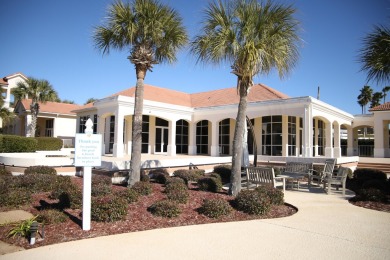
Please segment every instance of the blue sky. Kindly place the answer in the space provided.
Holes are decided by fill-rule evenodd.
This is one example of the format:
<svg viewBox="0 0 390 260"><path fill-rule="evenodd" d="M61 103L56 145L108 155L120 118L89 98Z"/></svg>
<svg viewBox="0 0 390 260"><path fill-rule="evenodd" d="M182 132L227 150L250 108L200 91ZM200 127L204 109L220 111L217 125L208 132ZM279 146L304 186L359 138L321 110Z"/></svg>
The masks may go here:
<svg viewBox="0 0 390 260"><path fill-rule="evenodd" d="M0 65L0 75L4 76L21 71L24 75L49 80L58 93L61 99L68 99L82 105L89 97L102 98L135 85L136 81L134 67L127 59L128 51L111 51L109 55L104 55L94 47L92 38L94 26L102 25L110 0L33 0L0 0L0 9L3 13L0 17L1 41L0 56L2 61ZM374 25L380 24L390 26L390 0L281 0L277 3L293 4L297 10L296 17L301 23L300 37L304 40L300 50L300 58L298 64L288 76L281 81L275 71L268 75L260 75L255 78L255 83L263 83L292 97L307 96L317 97L317 89L320 85L320 99L351 114L358 114L362 111L356 101L361 88L366 84L366 73L360 71L360 65L357 61L363 37L372 31ZM185 48L178 53L178 61L174 64L160 64L155 66L152 73L147 74L145 83L190 93L200 92L236 86L236 77L230 73L230 64L214 65L196 64L196 59ZM208 2L207 0L162 0L180 13L191 38L199 31L202 13ZM369 82L374 91L379 91L385 86Z"/></svg>

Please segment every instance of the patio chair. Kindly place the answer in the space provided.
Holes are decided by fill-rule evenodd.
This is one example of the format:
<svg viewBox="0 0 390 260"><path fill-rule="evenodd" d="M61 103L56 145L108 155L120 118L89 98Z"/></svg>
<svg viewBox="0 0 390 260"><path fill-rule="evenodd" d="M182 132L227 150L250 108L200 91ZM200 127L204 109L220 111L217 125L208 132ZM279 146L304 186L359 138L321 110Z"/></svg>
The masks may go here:
<svg viewBox="0 0 390 260"><path fill-rule="evenodd" d="M320 186L327 174L333 174L333 172L336 160L334 159L326 159L325 162L323 170L319 172L313 170L313 173L309 174L308 183L310 188L312 182L315 180L316 180L318 185Z"/></svg>
<svg viewBox="0 0 390 260"><path fill-rule="evenodd" d="M339 168L335 176L332 176L330 173L323 181L324 189L326 189L326 183L327 185L327 194L330 194L331 190L331 185L336 185L336 190L338 190L340 185L342 188L342 195L345 195L346 183L346 181L348 173L348 168L344 167L339 167Z"/></svg>

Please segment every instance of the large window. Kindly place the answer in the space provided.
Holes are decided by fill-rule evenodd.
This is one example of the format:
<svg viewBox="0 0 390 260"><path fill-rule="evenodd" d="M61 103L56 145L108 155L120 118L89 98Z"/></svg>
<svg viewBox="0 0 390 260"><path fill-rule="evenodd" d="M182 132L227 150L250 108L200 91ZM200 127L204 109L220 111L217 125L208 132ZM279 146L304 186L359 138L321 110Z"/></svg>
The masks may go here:
<svg viewBox="0 0 390 260"><path fill-rule="evenodd" d="M198 122L196 128L196 140L197 154L208 154L208 122L207 120L203 120L203 121Z"/></svg>
<svg viewBox="0 0 390 260"><path fill-rule="evenodd" d="M318 129L317 135L317 139L318 155L324 155L325 139L325 124L322 120L318 119L313 119L313 134L314 132L313 139L313 144L316 144L315 140L315 136L316 130L315 132L316 123L317 121L317 131ZM314 156L315 155L315 151L313 151ZM313 149L315 149L315 146L313 146Z"/></svg>
<svg viewBox="0 0 390 260"><path fill-rule="evenodd" d="M296 117L290 116L288 116L288 155L291 156L295 156L296 154L296 144L297 146L296 137L296 128L297 130L296 123Z"/></svg>
<svg viewBox="0 0 390 260"><path fill-rule="evenodd" d="M262 150L264 155L278 156L282 156L282 118L281 114L276 116L269 116L263 117L262 121Z"/></svg>
<svg viewBox="0 0 390 260"><path fill-rule="evenodd" d="M142 144L141 153L148 153L149 151L149 116L147 115L143 115L142 118Z"/></svg>
<svg viewBox="0 0 390 260"><path fill-rule="evenodd" d="M225 119L219 122L219 153L222 155L229 155L230 153L230 149L229 151L230 145L230 119Z"/></svg>
<svg viewBox="0 0 390 260"><path fill-rule="evenodd" d="M52 119L48 119L47 121L46 119L45 128L45 136L47 137L51 137L53 136L53 132L54 120Z"/></svg>
<svg viewBox="0 0 390 260"><path fill-rule="evenodd" d="M110 117L109 134L109 152L111 153L113 152L113 148L115 135L115 116L113 115L111 116Z"/></svg>
<svg viewBox="0 0 390 260"><path fill-rule="evenodd" d="M80 117L79 125L79 129L78 133L84 133L85 131L85 125L87 121L90 117L89 114L88 116L84 116ZM98 116L95 114L93 117L93 133L96 134L97 132L97 122Z"/></svg>
<svg viewBox="0 0 390 260"><path fill-rule="evenodd" d="M248 135L247 133L247 140L248 150L249 154L254 154L254 145L255 139L253 138L255 138L252 134L252 130L251 132L250 127L247 122ZM249 120L254 128L254 119ZM256 152L257 154L257 151Z"/></svg>
<svg viewBox="0 0 390 260"><path fill-rule="evenodd" d="M188 154L188 139L189 129L188 122L184 120L178 120L176 123L176 153L179 154Z"/></svg>

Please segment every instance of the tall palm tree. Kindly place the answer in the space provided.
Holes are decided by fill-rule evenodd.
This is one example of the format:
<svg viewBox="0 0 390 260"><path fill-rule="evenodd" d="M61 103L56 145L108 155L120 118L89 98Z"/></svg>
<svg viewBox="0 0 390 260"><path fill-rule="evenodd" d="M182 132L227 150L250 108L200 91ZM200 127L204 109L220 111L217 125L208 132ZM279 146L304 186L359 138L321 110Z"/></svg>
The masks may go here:
<svg viewBox="0 0 390 260"><path fill-rule="evenodd" d="M361 92L358 97L358 102L364 109L364 115L366 112L366 106L372 99L373 91L371 87L369 86L365 86L359 91Z"/></svg>
<svg viewBox="0 0 390 260"><path fill-rule="evenodd" d="M371 102L370 104L370 108L372 108L380 105L380 101L383 97L383 93L381 92L375 92L372 96Z"/></svg>
<svg viewBox="0 0 390 260"><path fill-rule="evenodd" d="M8 108L4 107L4 99L3 95L0 95L0 117L2 121L3 122L7 122L11 120L11 119L15 117L15 114Z"/></svg>
<svg viewBox="0 0 390 260"><path fill-rule="evenodd" d="M382 89L383 97L383 103L386 103L386 100L387 92L390 91L390 86L386 86Z"/></svg>
<svg viewBox="0 0 390 260"><path fill-rule="evenodd" d="M274 67L278 70L280 78L285 76L296 63L298 56L297 44L300 40L297 34L299 22L292 17L296 10L291 6L286 6L279 4L274 4L269 1L264 4L253 0L227 1L217 0L209 4L205 12L205 19L201 33L197 35L191 44L192 52L198 57L198 61L214 63L230 62L233 74L237 76L237 91L239 95L239 103L233 142L231 185L228 193L236 197L241 187L241 164L244 127L246 116L247 96L253 83L253 76L260 74L268 74Z"/></svg>
<svg viewBox="0 0 390 260"><path fill-rule="evenodd" d="M37 79L32 77L28 77L26 81L21 81L17 83L17 87L12 90L12 92L16 100L21 100L25 98L28 98L32 100L30 107L31 115L32 116L31 121L30 136L35 137L36 128L37 124L37 119L39 112L40 106L39 108L39 103L45 103L48 101L54 101L58 99L57 92L53 88L51 84L46 80Z"/></svg>
<svg viewBox="0 0 390 260"><path fill-rule="evenodd" d="M373 32L367 35L363 40L363 47L360 51L360 55L359 60L362 64L361 70L368 72L367 81L374 79L378 82L376 83L385 82L383 83L390 82L390 29L383 26L375 26Z"/></svg>
<svg viewBox="0 0 390 260"><path fill-rule="evenodd" d="M362 112L363 115L364 113L364 106L365 106L364 102L360 99L358 99L357 103L361 106Z"/></svg>
<svg viewBox="0 0 390 260"><path fill-rule="evenodd" d="M124 49L128 49L130 53L129 60L135 67L137 81L136 86L134 110L132 129L132 148L130 170L128 185L131 186L136 182L140 180L141 154L142 130L142 117L143 103L144 81L147 70L151 71L154 64L165 62L171 63L176 60L176 52L187 43L188 39L186 31L182 24L182 19L176 11L165 5L160 4L157 0L134 0L130 3L124 3L118 1L111 5L108 11L108 17L105 25L96 27L94 34L94 40L96 47L105 53L109 53L111 48L120 50Z"/></svg>

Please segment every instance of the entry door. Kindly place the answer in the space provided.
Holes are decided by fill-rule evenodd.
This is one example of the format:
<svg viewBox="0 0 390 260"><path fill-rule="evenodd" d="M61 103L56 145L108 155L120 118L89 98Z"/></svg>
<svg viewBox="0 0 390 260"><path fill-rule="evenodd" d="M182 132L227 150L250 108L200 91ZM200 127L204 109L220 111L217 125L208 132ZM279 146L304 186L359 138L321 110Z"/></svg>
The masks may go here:
<svg viewBox="0 0 390 260"><path fill-rule="evenodd" d="M156 127L156 132L155 149L155 153L167 153L168 137L168 128L162 127Z"/></svg>

